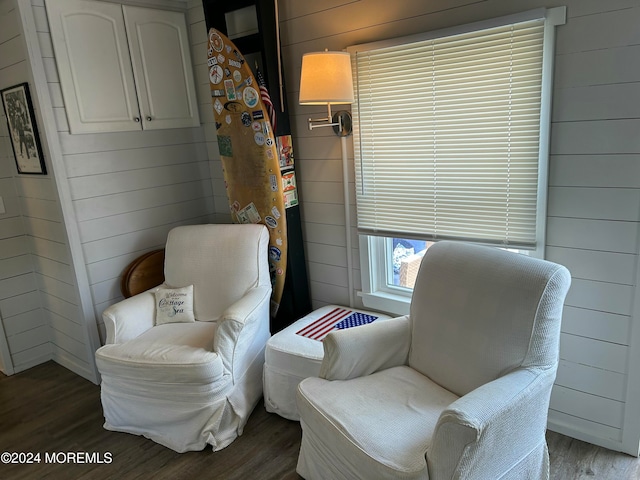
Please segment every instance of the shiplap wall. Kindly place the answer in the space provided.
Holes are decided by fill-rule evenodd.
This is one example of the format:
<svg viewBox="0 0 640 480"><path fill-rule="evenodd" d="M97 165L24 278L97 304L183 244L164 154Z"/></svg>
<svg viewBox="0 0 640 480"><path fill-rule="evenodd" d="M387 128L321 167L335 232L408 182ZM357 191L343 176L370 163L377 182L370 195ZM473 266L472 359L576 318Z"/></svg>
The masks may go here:
<svg viewBox="0 0 640 480"><path fill-rule="evenodd" d="M344 200L341 190L340 147L338 139L324 128L308 132L305 120L310 116L322 116L322 109L298 106L297 98L302 54L309 51L340 50L352 45L468 23L536 8L567 5L568 22L557 29L547 236L547 258L565 264L572 272L573 284L566 303L561 342L561 362L551 404L549 427L591 442L637 454L639 433L624 431L633 415L640 416L640 404L625 404L639 367L630 363L634 358L628 341L633 327L640 319L632 317L636 287L640 201L640 133L640 5L638 0L568 0L564 1L452 0L404 0L391 4L382 0L335 0L319 2L280 1L283 55L293 126L313 306L348 302L345 243ZM358 251L354 248L354 278L359 279ZM352 225L353 246L359 245ZM349 199L352 210L356 200Z"/></svg>
<svg viewBox="0 0 640 480"><path fill-rule="evenodd" d="M217 141L217 137L211 99L209 75L209 68L207 64L208 34L201 0L188 0L188 22L189 20L192 46L192 62L194 69L194 80L196 85L200 116L206 144L207 157L209 161L213 194L213 199L215 208L212 223L231 223L231 219L222 170L222 166Z"/></svg>
<svg viewBox="0 0 640 480"><path fill-rule="evenodd" d="M48 208L28 192L29 179L18 175L9 136L6 116L2 108L0 122L0 195L3 199L6 213L0 215L0 326L4 331L0 336L6 336L6 341L0 342L0 348L8 348L9 361L4 366L4 373L18 372L52 358L52 349L49 341L50 329L45 311L42 307L38 284L42 279L42 273L35 268L41 257L34 255L40 239L34 235L38 227L38 207ZM27 55L23 46L18 11L11 0L1 0L0 5L0 90L28 81ZM43 184L48 185L48 179L39 179Z"/></svg>
<svg viewBox="0 0 640 480"><path fill-rule="evenodd" d="M569 23L558 30L550 167L547 254L549 259L565 264L572 271L573 285L567 298L561 342L561 362L551 404L550 421L562 430L576 428L588 434L618 442L624 437L625 409L630 408L640 415L638 405L626 406L627 391L633 374L637 375L638 366L631 363L629 340L632 324L640 321L632 316L636 284L640 203L640 32L640 1L614 1L591 6L577 2L569 8Z"/></svg>
<svg viewBox="0 0 640 480"><path fill-rule="evenodd" d="M44 0L0 0L2 23L0 31L0 86L4 88L25 81L41 85L47 94L32 95L36 109L47 111L47 123L41 126L41 138L49 157L48 175L43 177L17 176L5 126L0 132L0 193L5 199L7 214L1 216L0 247L0 312L16 372L51 358L95 382L90 322L99 322L104 337L101 313L107 306L120 300L119 277L123 268L140 253L164 246L168 231L176 225L211 222L216 220L210 164L204 131L201 127L160 131L78 135L69 133L45 9ZM168 0L141 0L135 2L149 7L186 10L187 2ZM198 24L205 30L201 6L186 12L189 25ZM209 101L209 93L200 88L201 105ZM42 73L34 83L33 72ZM23 29L31 33L21 39ZM31 45L28 54L23 44Z"/></svg>
<svg viewBox="0 0 640 480"><path fill-rule="evenodd" d="M208 223L214 220L214 206L209 162L203 128L170 129L149 131L70 135L43 0L33 0L33 12L58 132L66 174L76 218L94 306L102 337L104 340L104 327L101 316L105 308L122 299L119 287L119 278L124 267L139 255L152 249L164 247L168 230L178 225ZM173 7L186 5L179 2L150 2L144 6Z"/></svg>

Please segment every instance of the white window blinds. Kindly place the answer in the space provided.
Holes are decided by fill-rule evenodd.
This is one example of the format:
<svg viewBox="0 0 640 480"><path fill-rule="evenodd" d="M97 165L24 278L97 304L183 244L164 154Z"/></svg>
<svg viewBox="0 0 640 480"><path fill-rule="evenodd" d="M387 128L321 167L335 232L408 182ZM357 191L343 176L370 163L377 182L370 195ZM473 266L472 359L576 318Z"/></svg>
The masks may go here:
<svg viewBox="0 0 640 480"><path fill-rule="evenodd" d="M353 104L358 223L359 232L364 234L429 239L458 239L532 249L536 242L536 225L544 21L540 19L439 38L362 50L351 49L357 102Z"/></svg>

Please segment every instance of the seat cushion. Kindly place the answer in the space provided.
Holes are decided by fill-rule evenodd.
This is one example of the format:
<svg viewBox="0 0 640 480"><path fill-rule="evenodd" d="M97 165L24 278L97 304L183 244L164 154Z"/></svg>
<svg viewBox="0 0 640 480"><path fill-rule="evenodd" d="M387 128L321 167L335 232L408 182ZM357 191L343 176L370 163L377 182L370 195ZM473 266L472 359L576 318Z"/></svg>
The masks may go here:
<svg viewBox="0 0 640 480"><path fill-rule="evenodd" d="M322 464L331 461L340 472L340 478L400 478L419 478L427 478L425 454L440 414L448 406L458 398L408 366L399 366L347 381L328 381L318 378L309 378L300 382L297 399L305 437L309 432L316 449L305 449L305 455L320 455ZM313 459L306 458L306 463L313 463Z"/></svg>
<svg viewBox="0 0 640 480"><path fill-rule="evenodd" d="M121 344L111 344L103 346L96 351L96 361L102 375L133 379L150 382L175 383L195 383L208 384L222 377L224 373L223 365L217 353L212 351L213 342L217 326L215 322L197 322L191 323L180 323L159 325L152 328L135 338Z"/></svg>

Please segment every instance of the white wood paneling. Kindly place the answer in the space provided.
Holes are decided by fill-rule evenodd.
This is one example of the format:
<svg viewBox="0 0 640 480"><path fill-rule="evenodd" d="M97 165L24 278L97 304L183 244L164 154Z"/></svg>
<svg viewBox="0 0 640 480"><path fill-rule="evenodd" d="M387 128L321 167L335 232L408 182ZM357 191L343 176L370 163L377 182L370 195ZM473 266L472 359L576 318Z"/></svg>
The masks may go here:
<svg viewBox="0 0 640 480"><path fill-rule="evenodd" d="M3 338L0 342L0 348L8 350L0 352L5 372L14 373L51 358L47 335L48 327L44 313L40 306L37 283L32 262L29 223L23 213L29 211L47 212L47 205L34 205L24 199L24 192L38 181L32 183L17 174L4 109L0 110L0 191L6 211L0 218L0 334ZM14 3L11 8L0 12L0 90L29 80L26 57L18 13ZM47 198L46 186L38 198Z"/></svg>
<svg viewBox="0 0 640 480"><path fill-rule="evenodd" d="M640 214L640 189L595 188L549 187L548 196L548 216L575 218L585 218L605 220L637 221Z"/></svg>
<svg viewBox="0 0 640 480"><path fill-rule="evenodd" d="M137 251L116 257L112 257L103 261L99 261L91 263L87 267L89 279L92 285L110 279L118 277L123 271L128 264L134 260L145 251Z"/></svg>
<svg viewBox="0 0 640 480"><path fill-rule="evenodd" d="M562 28L558 29L556 54L561 54L599 50L640 44L640 32L637 27L640 22L640 8L628 8L603 12L598 15L589 15L573 18ZM602 25L616 25L615 29L602 28Z"/></svg>
<svg viewBox="0 0 640 480"><path fill-rule="evenodd" d="M556 57L554 80L554 88L562 88L601 85L612 85L623 83L640 81L640 64L634 61L640 53L640 46L630 46L561 55Z"/></svg>
<svg viewBox="0 0 640 480"><path fill-rule="evenodd" d="M112 237L106 237L93 241L84 243L83 247L88 264L99 261L118 256L124 253L134 252L163 246L166 242L167 234L174 227L179 225L174 223ZM200 218L195 218L191 223L195 224L202 223Z"/></svg>
<svg viewBox="0 0 640 480"><path fill-rule="evenodd" d="M15 232L20 231L21 227L21 219L18 215L17 217L0 218L0 239L4 239L13 236L15 236Z"/></svg>
<svg viewBox="0 0 640 480"><path fill-rule="evenodd" d="M32 349L34 345L37 346L49 343L50 330L48 325L42 325L33 329L8 337L9 346L14 355Z"/></svg>
<svg viewBox="0 0 640 480"><path fill-rule="evenodd" d="M32 266L30 258L28 255L21 255L0 260L0 279L4 279L28 273L32 271Z"/></svg>
<svg viewBox="0 0 640 480"><path fill-rule="evenodd" d="M623 374L626 373L626 362L628 350L627 346L602 341L598 339L594 339L562 333L561 336L561 347L560 358L571 362L603 369Z"/></svg>
<svg viewBox="0 0 640 480"><path fill-rule="evenodd" d="M32 273L21 275L5 279L0 281L0 289L4 298L8 298L19 295L23 293L36 290L36 286L35 279Z"/></svg>
<svg viewBox="0 0 640 480"><path fill-rule="evenodd" d="M54 183L47 176L31 176L29 177L21 176L16 179L17 182L18 192L20 196L36 199L54 201L58 200L57 194Z"/></svg>
<svg viewBox="0 0 640 480"><path fill-rule="evenodd" d="M52 354L54 361L63 365L72 371L80 375L84 375L82 374L93 367L89 364L82 361L75 355L60 347L56 344L52 344Z"/></svg>
<svg viewBox="0 0 640 480"><path fill-rule="evenodd" d="M21 39L19 35L13 38L5 41L0 44L0 70L20 62L24 59L24 54L21 47Z"/></svg>
<svg viewBox="0 0 640 480"><path fill-rule="evenodd" d="M45 292L42 292L41 299L43 308L49 312L52 312L67 320L64 320L70 325L77 323L73 320L78 319L80 322L80 308L76 305L60 298Z"/></svg>
<svg viewBox="0 0 640 480"><path fill-rule="evenodd" d="M549 185L560 187L596 187L609 188L613 187L622 188L640 188L640 155L606 154L602 155L556 155L552 156L549 175ZM640 111L640 104L636 110ZM637 97L640 98L640 90Z"/></svg>
<svg viewBox="0 0 640 480"><path fill-rule="evenodd" d="M7 336L11 336L30 330L37 328L43 325L42 318L42 312L38 309L32 310L7 318L4 324L5 332Z"/></svg>
<svg viewBox="0 0 640 480"><path fill-rule="evenodd" d="M42 256L48 259L58 261L62 263L70 263L70 258L67 246L63 243L39 237L31 237L30 242L32 246L32 253L38 256Z"/></svg>
<svg viewBox="0 0 640 480"><path fill-rule="evenodd" d="M71 192L74 200L130 191L146 189L178 183L184 183L201 179L204 175L208 175L208 165L205 161L193 164L157 167L152 169L147 169L78 177L70 179Z"/></svg>
<svg viewBox="0 0 640 480"><path fill-rule="evenodd" d="M73 271L69 265L46 257L38 256L33 258L35 271L47 277L54 278L62 282L72 285L74 280Z"/></svg>
<svg viewBox="0 0 640 480"><path fill-rule="evenodd" d="M115 236L177 222L181 220L206 216L213 208L213 199L209 197L164 206L91 220L86 221L80 224L80 233L83 241L88 242L107 237Z"/></svg>
<svg viewBox="0 0 640 480"><path fill-rule="evenodd" d="M37 274L36 278L39 289L42 292L47 292L47 293L73 305L78 305L79 301L75 287L73 284L66 283L55 278L39 274Z"/></svg>
<svg viewBox="0 0 640 480"><path fill-rule="evenodd" d="M633 154L640 151L640 138L637 134L640 128L640 118L633 119L580 121L556 123L552 124L552 135L551 154Z"/></svg>
<svg viewBox="0 0 640 480"><path fill-rule="evenodd" d="M551 398L550 408L560 411L572 410L577 417L584 418L588 418L597 423L616 428L622 424L624 403L589 394L557 385L556 385L553 391Z"/></svg>
<svg viewBox="0 0 640 480"><path fill-rule="evenodd" d="M565 305L562 326L562 331L566 333L623 345L628 345L630 321L630 316L610 313Z"/></svg>
<svg viewBox="0 0 640 480"><path fill-rule="evenodd" d="M10 2L4 1L2 7L2 11L0 11L0 31L3 32L0 41L4 42L20 35L19 25L16 21L14 5Z"/></svg>
<svg viewBox="0 0 640 480"><path fill-rule="evenodd" d="M554 108L552 118L553 122L566 121L613 119L630 119L636 117L636 113L640 107L640 85L636 83L589 86L557 89L554 93Z"/></svg>
<svg viewBox="0 0 640 480"><path fill-rule="evenodd" d="M51 328L68 336L75 339L79 342L84 342L84 335L81 325L66 321L65 318L52 312L49 312L49 316Z"/></svg>
<svg viewBox="0 0 640 480"><path fill-rule="evenodd" d="M69 178L130 171L172 165L182 165L206 160L206 152L196 144L188 143L184 144L165 145L146 148L146 155L141 155L139 149L123 149L112 151L102 151L80 154L73 154L65 156L65 166Z"/></svg>
<svg viewBox="0 0 640 480"><path fill-rule="evenodd" d="M6 259L26 254L28 253L28 246L23 235L21 235L8 238L0 240L0 259Z"/></svg>
<svg viewBox="0 0 640 480"><path fill-rule="evenodd" d="M82 359L84 356L84 341L79 341L59 330L52 328L50 333L52 340L55 349L63 350L72 355L77 359Z"/></svg>
<svg viewBox="0 0 640 480"><path fill-rule="evenodd" d="M547 245L551 246L568 247L635 254L638 242L638 224L633 221L618 221L560 217L548 217L547 226Z"/></svg>
<svg viewBox="0 0 640 480"><path fill-rule="evenodd" d="M578 279L573 278L572 286L567 296L566 305L579 307L622 315L631 315L634 290L632 286Z"/></svg>
<svg viewBox="0 0 640 480"><path fill-rule="evenodd" d="M298 186L301 191L304 191L304 196L305 204L310 203L317 203L321 202L326 203L335 203L341 206L344 206L344 195L343 184L340 182L331 182L310 181L306 182L298 182ZM353 185L350 186L350 191L353 191Z"/></svg>
<svg viewBox="0 0 640 480"><path fill-rule="evenodd" d="M622 10L626 10L633 7L637 7L637 0L608 0L607 2L603 2L600 0L583 0L581 1L572 3L568 13L569 18L577 17L612 11Z"/></svg>
<svg viewBox="0 0 640 480"><path fill-rule="evenodd" d="M14 365L15 373L23 371L52 359L52 350L51 343L47 342L33 347L33 348L19 352L12 356Z"/></svg>
<svg viewBox="0 0 640 480"><path fill-rule="evenodd" d="M137 211L200 198L210 197L212 193L210 180L200 180L170 185L144 190L138 190L73 201L78 221L82 222L108 216L129 213L133 210Z"/></svg>
<svg viewBox="0 0 640 480"><path fill-rule="evenodd" d="M635 271L636 255L629 254L577 249L573 248L547 247L546 252L546 258L563 264L571 271L573 278L622 284L632 286L635 282Z"/></svg>
<svg viewBox="0 0 640 480"><path fill-rule="evenodd" d="M310 281L311 288L314 293L314 298L315 300L329 304L348 305L349 300L348 289L340 286L312 281Z"/></svg>
<svg viewBox="0 0 640 480"><path fill-rule="evenodd" d="M343 205L332 203L326 203L306 202L301 205L301 209L302 215L305 221L316 223L322 223L330 225L345 225L345 213Z"/></svg>
<svg viewBox="0 0 640 480"><path fill-rule="evenodd" d="M308 238L313 239L313 243L323 244L344 247L346 246L346 239L344 231L344 226L313 223L309 222L305 222L305 236Z"/></svg>
<svg viewBox="0 0 640 480"><path fill-rule="evenodd" d="M562 360L559 365L556 381L556 384L575 390L622 402L624 401L625 393L626 375L620 373Z"/></svg>
<svg viewBox="0 0 640 480"><path fill-rule="evenodd" d="M33 310L37 310L39 306L38 292L34 290L17 295L1 299L0 300L0 309L3 313L3 319L5 323L10 322L11 317L19 315Z"/></svg>
<svg viewBox="0 0 640 480"><path fill-rule="evenodd" d="M123 132L81 135L59 134L62 150L64 155L101 152L107 152L131 149L145 149L158 146L166 146L189 143L199 143L205 140L201 128L187 128L185 129L171 129L159 131L133 132ZM138 153L144 154L142 150Z"/></svg>
<svg viewBox="0 0 640 480"><path fill-rule="evenodd" d="M32 218L59 221L60 217L59 207L57 201L44 200L36 198L23 197L21 199L22 203L21 205L23 213L25 217Z"/></svg>
<svg viewBox="0 0 640 480"><path fill-rule="evenodd" d="M309 263L309 277L311 281L316 282L330 284L341 287L348 287L347 270L344 266L334 266L321 263Z"/></svg>
<svg viewBox="0 0 640 480"><path fill-rule="evenodd" d="M322 263L335 266L346 266L346 250L344 247L315 243L310 243L308 241L305 247L307 255L308 262Z"/></svg>

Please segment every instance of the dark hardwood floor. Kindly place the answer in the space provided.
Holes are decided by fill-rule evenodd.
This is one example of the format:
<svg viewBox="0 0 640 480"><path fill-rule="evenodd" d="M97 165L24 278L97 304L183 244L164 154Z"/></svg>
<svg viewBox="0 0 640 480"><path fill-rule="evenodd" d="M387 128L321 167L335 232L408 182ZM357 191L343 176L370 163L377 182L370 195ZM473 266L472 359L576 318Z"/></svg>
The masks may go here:
<svg viewBox="0 0 640 480"><path fill-rule="evenodd" d="M53 362L50 362L10 377L0 374L0 451L40 453L40 463L26 464L0 464L0 479L142 479L187 479L196 478L219 479L300 480L295 470L301 434L299 424L266 412L261 404L253 412L242 436L224 450L215 453L209 450L179 454L142 437L106 431L102 427L103 420L98 387ZM548 439L551 455L552 479L581 480L585 479L620 480L640 478L640 462L636 458L590 445L549 431ZM50 456L62 461L81 451L77 458L111 463L50 463ZM81 457L88 454L94 458Z"/></svg>

